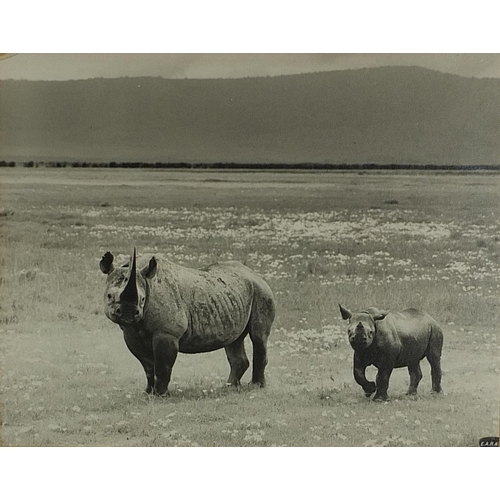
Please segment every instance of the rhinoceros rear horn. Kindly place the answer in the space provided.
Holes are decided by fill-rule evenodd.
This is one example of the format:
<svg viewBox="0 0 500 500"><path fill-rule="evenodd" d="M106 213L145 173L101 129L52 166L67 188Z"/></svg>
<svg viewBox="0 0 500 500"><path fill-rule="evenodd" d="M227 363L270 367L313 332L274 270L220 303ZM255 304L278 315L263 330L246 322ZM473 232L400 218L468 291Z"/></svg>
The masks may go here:
<svg viewBox="0 0 500 500"><path fill-rule="evenodd" d="M114 269L113 262L114 258L112 254L110 252L106 252L106 253L102 258L99 265L101 270L104 274L110 274L113 270Z"/></svg>
<svg viewBox="0 0 500 500"><path fill-rule="evenodd" d="M136 251L134 247L132 259L126 278L126 285L120 295L120 299L125 302L134 303L138 303L138 296L136 274Z"/></svg>

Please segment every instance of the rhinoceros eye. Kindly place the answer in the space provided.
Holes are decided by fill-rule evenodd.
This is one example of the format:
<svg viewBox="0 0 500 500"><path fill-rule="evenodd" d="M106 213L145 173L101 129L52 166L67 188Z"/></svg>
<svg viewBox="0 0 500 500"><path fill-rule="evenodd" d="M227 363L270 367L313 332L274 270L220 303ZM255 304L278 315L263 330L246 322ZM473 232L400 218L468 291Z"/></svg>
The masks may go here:
<svg viewBox="0 0 500 500"><path fill-rule="evenodd" d="M107 296L108 300L111 300L112 299L112 295L108 293Z"/></svg>

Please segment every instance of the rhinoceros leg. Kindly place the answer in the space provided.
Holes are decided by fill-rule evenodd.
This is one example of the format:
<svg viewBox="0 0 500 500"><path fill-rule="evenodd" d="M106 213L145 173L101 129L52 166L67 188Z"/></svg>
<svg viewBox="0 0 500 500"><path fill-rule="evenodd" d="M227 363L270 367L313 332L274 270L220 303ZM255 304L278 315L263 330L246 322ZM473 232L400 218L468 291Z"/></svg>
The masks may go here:
<svg viewBox="0 0 500 500"><path fill-rule="evenodd" d="M410 382L409 387L407 393L409 395L413 395L417 393L417 388L419 383L422 378L422 374L419 361L415 364L409 365L408 369L410 377Z"/></svg>
<svg viewBox="0 0 500 500"><path fill-rule="evenodd" d="M268 362L267 351L267 342L275 316L275 306L273 297L264 290L259 289L257 290L247 328L253 345L252 368L252 383L262 387L266 386L265 371Z"/></svg>
<svg viewBox="0 0 500 500"><path fill-rule="evenodd" d="M146 393L151 393L154 386L154 360L152 346L144 341L142 337L135 331L128 331L124 330L124 339L127 346L133 355L139 360L145 371L147 379L147 386L145 390Z"/></svg>
<svg viewBox="0 0 500 500"><path fill-rule="evenodd" d="M426 356L431 368L432 391L438 393L442 392L441 381L442 374L440 361L443 343L443 333L440 327L437 325L433 327Z"/></svg>
<svg viewBox="0 0 500 500"><path fill-rule="evenodd" d="M430 352L427 356L431 369L432 391L438 393L442 392L441 384L441 380L442 374L440 360L440 355L435 355Z"/></svg>
<svg viewBox="0 0 500 500"><path fill-rule="evenodd" d="M250 363L246 354L244 344L244 340L247 334L243 334L233 343L225 347L226 354L230 365L231 369L227 384L233 386L239 386L241 378L248 368Z"/></svg>
<svg viewBox="0 0 500 500"><path fill-rule="evenodd" d="M261 387L265 387L266 383L264 372L268 362L267 351L267 342L271 328L271 323L268 323L264 318L255 317L250 319L250 336L253 346L252 371L252 383L260 386Z"/></svg>
<svg viewBox="0 0 500 500"><path fill-rule="evenodd" d="M267 338L259 338L255 340L252 338L253 344L252 383L260 386L261 387L265 387L266 383L265 376L265 368L268 362L267 353Z"/></svg>
<svg viewBox="0 0 500 500"><path fill-rule="evenodd" d="M150 359L138 358L142 365L145 371L147 379L147 385L144 391L148 394L149 394L153 391L154 383L154 363L152 358Z"/></svg>
<svg viewBox="0 0 500 500"><path fill-rule="evenodd" d="M388 398L387 390L388 390L390 376L392 372L393 368L391 367L380 367L378 371L376 378L376 384L377 390L374 397L374 400L387 400Z"/></svg>
<svg viewBox="0 0 500 500"><path fill-rule="evenodd" d="M376 385L373 381L368 381L365 376L367 364L354 352L353 371L354 377L356 382L361 385L365 393L365 397L370 397L376 390Z"/></svg>
<svg viewBox="0 0 500 500"><path fill-rule="evenodd" d="M178 349L178 339L168 334L157 332L153 334L152 342L154 357L154 369L155 373L154 390L154 394L162 396L166 396L168 393L168 387L170 380L173 366L177 357Z"/></svg>

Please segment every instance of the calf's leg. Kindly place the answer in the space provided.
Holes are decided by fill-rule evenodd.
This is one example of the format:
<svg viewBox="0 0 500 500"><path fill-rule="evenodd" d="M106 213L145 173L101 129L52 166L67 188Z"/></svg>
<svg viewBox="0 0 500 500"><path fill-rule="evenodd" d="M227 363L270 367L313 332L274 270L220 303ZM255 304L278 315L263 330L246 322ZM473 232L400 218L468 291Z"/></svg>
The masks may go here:
<svg viewBox="0 0 500 500"><path fill-rule="evenodd" d="M422 378L422 374L419 361L416 363L408 366L408 369L410 377L410 384L407 393L409 395L413 395L417 393L418 384Z"/></svg>
<svg viewBox="0 0 500 500"><path fill-rule="evenodd" d="M427 356L427 358L431 367L431 371L432 389L433 392L438 393L442 392L441 381L442 374L440 361L440 357L430 352Z"/></svg>
<svg viewBox="0 0 500 500"><path fill-rule="evenodd" d="M370 397L376 390L376 385L373 381L368 381L365 374L367 365L354 353L353 372L355 380L363 389L366 397Z"/></svg>
<svg viewBox="0 0 500 500"><path fill-rule="evenodd" d="M389 383L390 376L392 372L393 368L391 367L384 367L379 369L376 378L376 385L377 389L376 393L374 397L375 400L387 400L388 396L387 392Z"/></svg>

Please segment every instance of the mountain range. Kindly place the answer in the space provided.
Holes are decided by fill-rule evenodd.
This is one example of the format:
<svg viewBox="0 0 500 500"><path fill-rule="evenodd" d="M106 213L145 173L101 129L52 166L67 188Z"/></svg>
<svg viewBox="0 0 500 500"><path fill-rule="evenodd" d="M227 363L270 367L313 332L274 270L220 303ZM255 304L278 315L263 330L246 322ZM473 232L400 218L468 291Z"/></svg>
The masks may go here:
<svg viewBox="0 0 500 500"><path fill-rule="evenodd" d="M267 163L374 164L500 165L500 79L464 77L417 67L398 66L267 77L251 77L236 79L167 79L152 77L50 81L0 80L0 160L71 161L111 162L116 161L212 163Z"/></svg>

